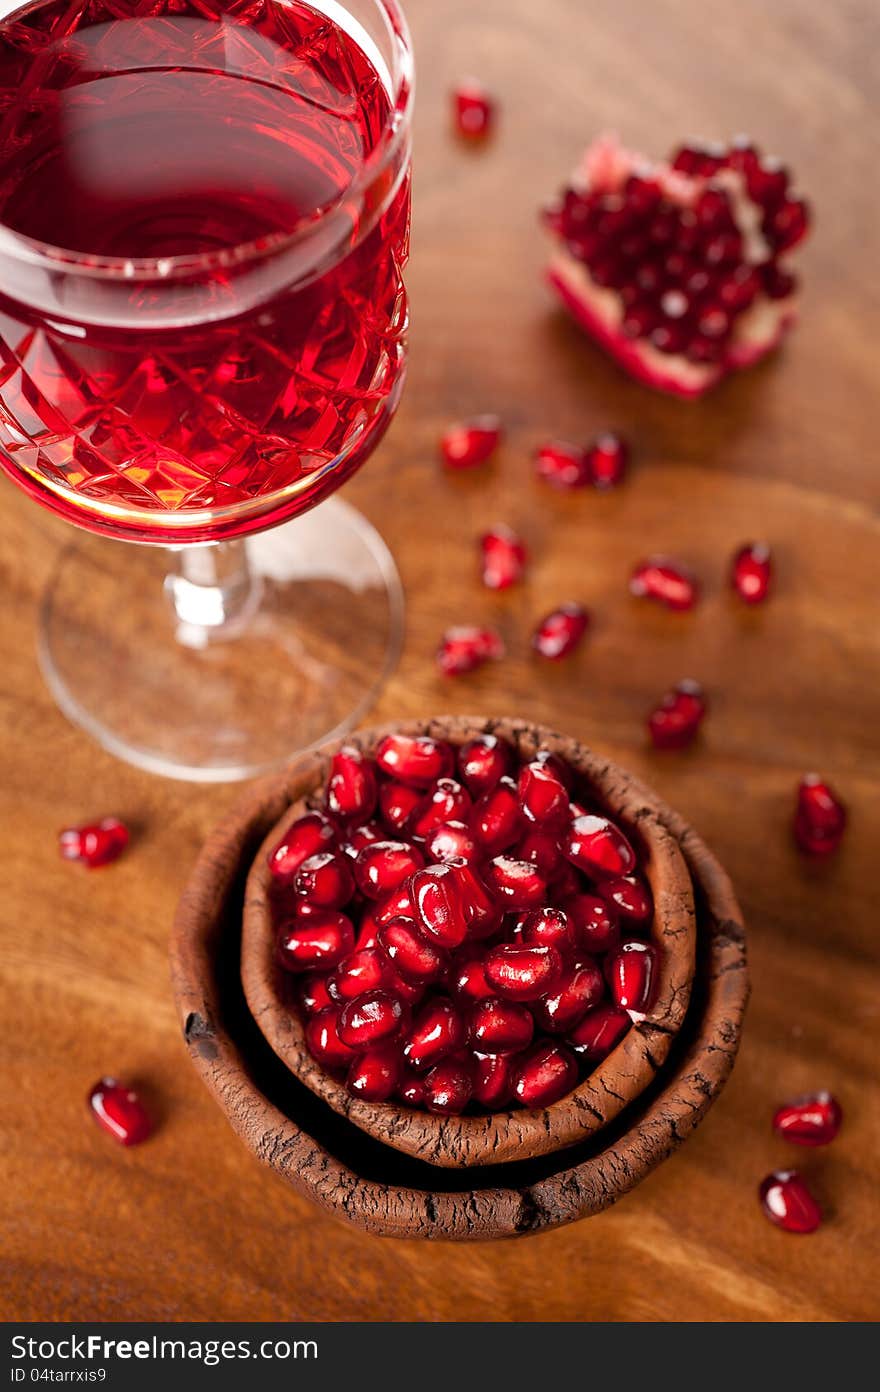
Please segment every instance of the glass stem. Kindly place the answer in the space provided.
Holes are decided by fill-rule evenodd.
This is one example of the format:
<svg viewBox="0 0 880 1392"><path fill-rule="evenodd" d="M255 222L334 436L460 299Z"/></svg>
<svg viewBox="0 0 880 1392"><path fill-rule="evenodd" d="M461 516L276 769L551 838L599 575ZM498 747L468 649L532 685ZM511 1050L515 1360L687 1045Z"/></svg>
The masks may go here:
<svg viewBox="0 0 880 1392"><path fill-rule="evenodd" d="M228 636L254 613L259 604L261 586L249 563L245 542L241 540L183 547L173 550L174 569L166 576L165 587L176 618L178 640L189 646L201 646L222 636Z"/></svg>

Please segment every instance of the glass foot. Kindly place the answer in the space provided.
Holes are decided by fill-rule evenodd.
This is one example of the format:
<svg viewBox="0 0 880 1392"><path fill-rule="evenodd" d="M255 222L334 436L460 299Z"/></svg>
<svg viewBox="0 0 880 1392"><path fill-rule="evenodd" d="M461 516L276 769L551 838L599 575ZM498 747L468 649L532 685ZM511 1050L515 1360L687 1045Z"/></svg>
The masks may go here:
<svg viewBox="0 0 880 1392"><path fill-rule="evenodd" d="M345 733L361 721L398 662L403 636L404 599L398 573L386 545L374 528L350 506L334 498L294 522L229 546L186 548L177 553L178 571L169 575L169 553L153 547L125 545L90 536L64 552L44 599L39 636L39 658L46 681L63 712L115 755L150 772L192 781L217 782L239 780L270 771L311 747Z"/></svg>

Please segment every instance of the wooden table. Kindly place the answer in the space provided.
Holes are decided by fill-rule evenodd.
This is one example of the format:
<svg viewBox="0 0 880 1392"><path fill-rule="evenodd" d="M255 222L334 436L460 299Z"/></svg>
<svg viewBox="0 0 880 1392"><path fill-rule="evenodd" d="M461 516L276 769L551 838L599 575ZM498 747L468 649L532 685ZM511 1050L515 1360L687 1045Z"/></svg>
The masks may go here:
<svg viewBox="0 0 880 1392"><path fill-rule="evenodd" d="M523 714L571 731L631 765L695 822L732 871L749 923L754 996L734 1080L698 1134L627 1199L600 1218L514 1244L459 1247L368 1239L294 1198L240 1147L184 1057L169 991L165 945L177 896L202 839L238 793L166 783L118 764L65 722L42 685L32 650L37 603L64 530L4 483L0 554L3 576L2 757L2 1309L7 1318L860 1321L878 1316L877 1184L880 1177L877 932L878 708L876 405L880 311L876 259L880 123L870 69L880 35L873 1L722 0L409 0L422 73L418 106L416 214L411 280L415 321L410 388L387 444L346 494L380 524L398 559L410 599L406 655L376 714L382 717L452 709ZM596 129L609 126L658 155L687 133L728 134L745 126L796 167L817 206L817 233L804 252L805 320L783 355L695 406L666 400L627 382L555 311L542 285L536 214ZM529 452L547 434L582 439L609 425L628 433L637 459L630 486L611 497L556 495L533 480ZM789 825L795 781L818 765L852 805L851 833L833 864L805 866L791 847ZM87 1121L83 1093L107 1069L146 1081L162 1112L161 1131L142 1149L123 1153ZM646 749L642 716L651 700L682 675L697 675L711 692L712 712L702 744L686 755L657 757ZM650 612L626 597L626 574L647 547L687 558L705 579L705 602L689 617ZM837 1091L847 1112L842 1137L828 1153L797 1152L773 1138L768 1119L777 1100L824 1085ZM830 1215L819 1234L799 1240L772 1229L761 1216L754 1191L768 1169L804 1163ZM113 810L141 828L130 854L110 871L89 876L57 861L55 830L68 821ZM466 479L443 477L435 461L437 435L450 419L492 409L505 416L510 440L496 466ZM486 618L499 622L512 650L508 661L454 686L438 679L430 657L446 623ZM474 575L474 536L497 519L522 528L535 556L527 585L502 598L481 592ZM473 69L500 93L504 115L497 142L481 153L464 151L448 136L448 87ZM541 611L572 597L595 610L595 635L573 662L552 671L529 659L526 635ZM734 545L758 533L775 546L779 588L767 610L746 614L726 594L725 571Z"/></svg>

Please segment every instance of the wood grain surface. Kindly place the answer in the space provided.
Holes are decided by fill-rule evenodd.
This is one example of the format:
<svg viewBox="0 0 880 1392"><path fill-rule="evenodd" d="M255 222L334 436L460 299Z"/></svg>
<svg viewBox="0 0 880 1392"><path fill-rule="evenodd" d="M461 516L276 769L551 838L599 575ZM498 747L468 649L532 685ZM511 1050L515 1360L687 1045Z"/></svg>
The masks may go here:
<svg viewBox="0 0 880 1392"><path fill-rule="evenodd" d="M880 1140L876 891L880 777L876 416L880 288L876 272L880 125L874 72L880 21L874 0L738 0L443 0L409 0L419 64L411 383L393 432L346 494L380 526L400 564L409 599L407 650L374 718L480 709L550 722L633 768L701 831L732 874L749 927L753 994L741 1057L726 1092L698 1133L618 1207L589 1221L512 1244L453 1246L381 1241L342 1227L271 1178L239 1144L184 1056L168 985L167 937L177 897L204 837L238 793L161 782L115 762L64 721L39 680L33 644L37 604L65 531L3 482L0 528L2 931L0 1307L7 1318L849 1321L877 1318L880 1260L876 1241ZM658 398L622 378L553 307L540 279L543 249L534 216L593 133L605 125L656 154L691 132L720 137L744 128L791 161L817 208L817 229L802 258L807 284L802 325L782 355L695 406ZM637 458L630 486L611 497L554 495L532 479L529 452L547 434L584 438L609 425L628 432ZM795 780L816 765L836 783L852 807L852 828L837 860L804 866L788 834ZM154 1140L128 1154L90 1124L82 1099L96 1076L111 1070L142 1082L162 1120ZM706 683L713 707L700 745L685 755L655 756L645 748L644 708L673 681L688 674ZM705 601L688 617L650 611L626 597L627 570L647 547L679 553L704 577ZM824 1085L836 1090L847 1113L841 1137L828 1152L796 1152L772 1137L769 1115L778 1099ZM796 1161L809 1174L829 1218L817 1235L797 1239L770 1228L759 1212L755 1188L766 1171ZM450 419L492 409L505 416L510 440L495 465L466 479L443 477L435 461L437 434ZM54 834L63 823L115 811L138 829L130 854L110 870L89 876L58 861ZM493 618L508 638L510 659L452 687L440 681L430 657L448 622ZM528 583L503 598L480 591L475 576L474 537L495 520L521 527L534 553ZM581 599L595 611L594 635L575 660L552 670L529 658L527 637L534 619L560 599ZM504 111L496 142L483 152L462 150L448 134L448 87L472 70L498 91ZM778 590L766 610L747 614L727 596L724 573L733 547L759 534L776 548Z"/></svg>

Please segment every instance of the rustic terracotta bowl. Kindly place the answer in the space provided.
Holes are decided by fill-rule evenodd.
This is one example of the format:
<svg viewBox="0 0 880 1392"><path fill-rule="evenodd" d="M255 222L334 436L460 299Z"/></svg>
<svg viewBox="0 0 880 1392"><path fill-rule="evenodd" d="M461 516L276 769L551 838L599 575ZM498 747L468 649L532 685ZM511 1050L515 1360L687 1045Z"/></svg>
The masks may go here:
<svg viewBox="0 0 880 1392"><path fill-rule="evenodd" d="M378 1235L461 1241L515 1237L559 1226L603 1211L632 1189L692 1133L721 1092L736 1057L748 993L744 935L740 912L726 874L695 833L673 812L659 804L660 818L679 844L692 878L697 917L697 962L688 1014L664 1066L647 1089L603 1131L566 1151L490 1168L441 1170L385 1146L354 1126L296 1080L268 1046L246 1007L238 968L245 879L259 846L290 803L289 775L284 772L255 786L208 840L181 899L171 943L172 978L184 1041L195 1067L242 1142L297 1193L356 1227Z"/></svg>
<svg viewBox="0 0 880 1392"><path fill-rule="evenodd" d="M607 1125L647 1087L663 1063L686 1014L694 969L696 930L690 875L677 842L661 820L657 799L628 774L578 744L543 727L513 721L441 718L362 732L328 746L288 769L288 785L292 805L273 827L258 852L247 882L243 923L241 972L246 1001L268 1043L295 1076L342 1116L387 1145L432 1164L444 1166L493 1165L544 1154L572 1145ZM394 1103L370 1103L354 1097L309 1054L294 999L298 981L277 964L268 854L294 820L306 811L305 800L325 784L330 759L342 743L354 744L369 755L390 729L409 734L427 734L459 745L480 734L492 733L506 739L525 760L544 749L562 755L579 774L590 794L621 824L638 847L656 907L651 936L661 952L660 984L656 1004L647 1019L630 1030L614 1051L577 1088L555 1104L537 1111L511 1110L487 1115L442 1117Z"/></svg>

